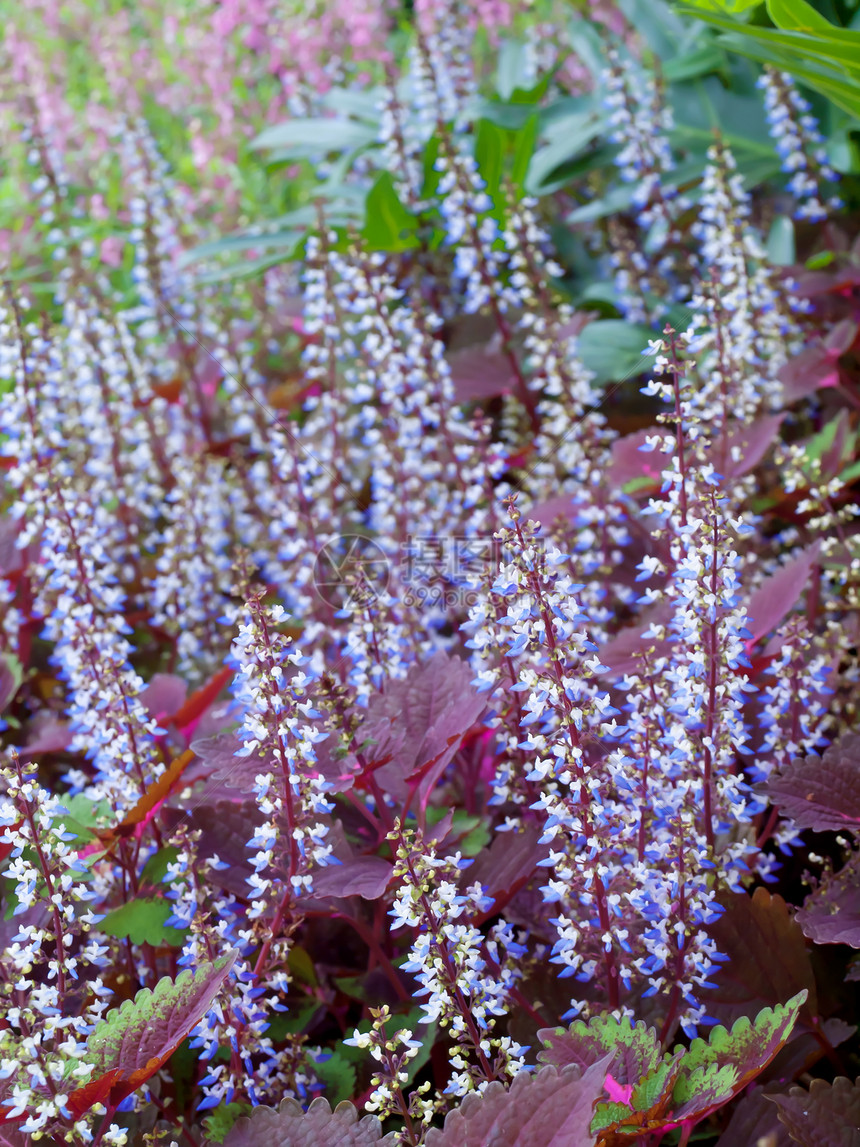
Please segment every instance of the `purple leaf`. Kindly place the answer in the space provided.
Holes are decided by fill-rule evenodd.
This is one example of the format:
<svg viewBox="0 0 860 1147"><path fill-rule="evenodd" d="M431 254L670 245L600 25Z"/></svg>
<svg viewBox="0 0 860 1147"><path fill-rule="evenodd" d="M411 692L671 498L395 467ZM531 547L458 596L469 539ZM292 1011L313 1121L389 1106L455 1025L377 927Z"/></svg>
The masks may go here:
<svg viewBox="0 0 860 1147"><path fill-rule="evenodd" d="M749 618L749 628L757 641L777 627L795 606L807 583L811 569L819 559L820 541L801 552L783 567L767 578L752 594L746 607Z"/></svg>
<svg viewBox="0 0 860 1147"><path fill-rule="evenodd" d="M792 1087L787 1095L776 1095L767 1097L778 1107L779 1120L789 1131L792 1141L804 1147L860 1147L860 1087L846 1078L839 1077L831 1084L817 1079L812 1081L808 1092L800 1087Z"/></svg>
<svg viewBox="0 0 860 1147"><path fill-rule="evenodd" d="M781 774L770 777L767 787L769 798L783 814L792 818L800 829L811 829L815 831L846 831L860 832L860 734L848 734L826 750L822 757L813 754L804 759L796 758L786 765Z"/></svg>
<svg viewBox="0 0 860 1147"><path fill-rule="evenodd" d="M860 854L855 853L838 873L828 873L823 876L818 887L808 896L795 918L803 933L815 942L821 944L843 943L855 948L860 948Z"/></svg>
<svg viewBox="0 0 860 1147"><path fill-rule="evenodd" d="M526 513L527 518L539 522L548 529L558 518L569 520L575 512L571 494L560 494L543 502L536 504L528 509Z"/></svg>
<svg viewBox="0 0 860 1147"><path fill-rule="evenodd" d="M662 1050L655 1030L640 1022L633 1024L628 1016L618 1020L610 1015L595 1017L587 1022L577 1020L567 1028L549 1028L540 1030L537 1035L544 1047L537 1057L539 1062L562 1068L573 1065L583 1070L604 1059L609 1054L613 1055L607 1069L618 1084L635 1084L656 1068L662 1057Z"/></svg>
<svg viewBox="0 0 860 1147"><path fill-rule="evenodd" d="M394 760L376 769L375 777L384 790L400 802L406 800L418 781L423 792L429 791L455 755L464 735L486 710L486 698L478 694L471 684L472 670L464 661L439 651L428 661L411 669L405 679L388 681L385 692L373 697L368 707L367 728L374 729L380 719L387 719L397 734L403 733L402 745ZM360 729L356 739L360 741L362 733Z"/></svg>
<svg viewBox="0 0 860 1147"><path fill-rule="evenodd" d="M171 674L155 673L138 697L151 715L156 718L171 717L182 708L186 700L188 687L186 682L177 675Z"/></svg>
<svg viewBox="0 0 860 1147"><path fill-rule="evenodd" d="M87 1041L87 1062L95 1064L91 1080L69 1096L68 1105L77 1117L98 1103L115 1107L144 1083L157 1071L204 1016L215 999L235 960L236 952L230 952L214 961L201 964L196 973L186 970L174 981L163 977L152 990L145 989L110 1012L95 1026Z"/></svg>
<svg viewBox="0 0 860 1147"><path fill-rule="evenodd" d="M653 658L671 654L671 638L657 640L652 637L642 637L653 625L662 626L668 623L672 615L672 604L665 601L649 612L644 619L647 623L623 629L600 647L600 662L607 667L607 675L615 678L640 671L640 662L636 655L646 649L653 650Z"/></svg>
<svg viewBox="0 0 860 1147"><path fill-rule="evenodd" d="M33 1141L29 1135L25 1135L21 1132L13 1125L7 1123L0 1125L0 1147L30 1147ZM43 1141L47 1144L48 1141Z"/></svg>
<svg viewBox="0 0 860 1147"><path fill-rule="evenodd" d="M752 471L762 459L776 439L785 416L781 414L763 416L749 424L743 423L733 425L727 437L727 461L725 467L727 477L738 478ZM740 456L737 461L731 460L736 450Z"/></svg>
<svg viewBox="0 0 860 1147"><path fill-rule="evenodd" d="M277 1109L258 1106L251 1115L239 1119L223 1141L223 1147L374 1147L378 1145L393 1147L397 1141L395 1132L383 1136L377 1116L368 1115L360 1119L352 1103L342 1102L332 1111L327 1100L321 1097L314 1100L305 1114L296 1100L286 1098Z"/></svg>
<svg viewBox="0 0 860 1147"><path fill-rule="evenodd" d="M488 398L515 390L517 386L517 379L508 357L491 343L466 348L450 353L448 357L457 402L466 402Z"/></svg>
<svg viewBox="0 0 860 1147"><path fill-rule="evenodd" d="M763 1090L757 1088L740 1100L729 1123L715 1147L757 1147L763 1139L768 1147L791 1147L792 1141L784 1127L780 1124L777 1111ZM772 1090L774 1085L768 1085Z"/></svg>
<svg viewBox="0 0 860 1147"><path fill-rule="evenodd" d="M639 448L645 444L647 438L664 438L667 432L658 426L653 426L617 439L612 445L609 463L606 474L607 481L613 486L620 488L631 482L645 481L659 486L662 482L661 474L666 465L666 457L658 449L644 451Z"/></svg>
<svg viewBox="0 0 860 1147"><path fill-rule="evenodd" d="M24 565L27 551L17 547L17 540L20 530L20 521L7 515L0 519L0 576L5 577L22 569Z"/></svg>
<svg viewBox="0 0 860 1147"><path fill-rule="evenodd" d="M759 886L751 897L746 893L726 893L719 898L725 912L707 928L719 951L729 958L712 977L716 984L706 995L708 1012L723 1023L731 1023L742 1016L754 1017L762 1007L776 1005L803 990L807 991L807 1000L800 1012L800 1018L807 1026L814 1023L818 1007L814 975L802 929L792 917L783 898Z"/></svg>
<svg viewBox="0 0 860 1147"><path fill-rule="evenodd" d="M385 891L392 876L392 865L384 859L377 856L354 856L342 864L327 866L314 872L313 879L313 888L314 896L323 896L344 897L357 895L367 900L377 900Z"/></svg>
<svg viewBox="0 0 860 1147"><path fill-rule="evenodd" d="M497 898L503 895L507 900L522 887L535 870L538 861L547 855L547 846L537 843L544 832L539 825L525 824L519 831L497 833L489 848L484 849L467 871L468 883L480 883L486 890L488 895Z"/></svg>
<svg viewBox="0 0 860 1147"><path fill-rule="evenodd" d="M229 867L212 872L211 878L220 887L241 898L247 898L249 894L247 879L252 872L247 843L262 821L262 815L255 801L246 800L241 803L229 800L220 800L212 804L203 803L191 808L190 813L183 814L178 810L169 810L166 815L167 823L184 821L187 817L191 828L201 833L196 853L202 860L216 856Z"/></svg>
<svg viewBox="0 0 860 1147"><path fill-rule="evenodd" d="M447 1115L443 1130L430 1130L426 1140L427 1147L519 1147L593 1147L594 1138L589 1129L595 1104L603 1095L609 1057L605 1057L581 1075L577 1068L567 1068L559 1073L553 1066L545 1067L534 1075L523 1072L516 1076L508 1091L498 1082L491 1083L480 1096L472 1094L466 1097L460 1106Z"/></svg>
<svg viewBox="0 0 860 1147"><path fill-rule="evenodd" d="M855 321L844 319L836 324L829 332L827 338L796 355L780 370L779 377L783 384L783 397L786 405L813 394L816 390L837 385L839 381L838 360L852 345L858 332L858 325Z"/></svg>
<svg viewBox="0 0 860 1147"><path fill-rule="evenodd" d="M188 784L203 780L206 784L203 794L210 803L220 799L233 799L241 802L245 794L253 792L257 775L271 768L271 764L257 757L237 757L236 753L243 746L235 731L224 731L209 737L193 740L190 747L199 759L186 770L185 779Z"/></svg>
<svg viewBox="0 0 860 1147"><path fill-rule="evenodd" d="M835 1017L817 1023L810 1029L793 1034L790 1040L761 1075L761 1081L777 1081L783 1086L796 1079L805 1071L811 1070L828 1052L828 1048L835 1048L856 1034L858 1027Z"/></svg>
<svg viewBox="0 0 860 1147"><path fill-rule="evenodd" d="M68 722L60 719L55 713L45 710L34 715L27 728L27 741L20 754L23 761L41 753L62 751L68 747L72 738L72 733Z"/></svg>
<svg viewBox="0 0 860 1147"><path fill-rule="evenodd" d="M752 1020L742 1016L730 1031L720 1025L711 1031L707 1041L698 1038L693 1041L682 1062L682 1073L674 1089L673 1098L677 1105L671 1114L674 1122L698 1122L723 1105L756 1077L773 1059L788 1039L806 999L806 992L802 991L786 1004L764 1009Z"/></svg>

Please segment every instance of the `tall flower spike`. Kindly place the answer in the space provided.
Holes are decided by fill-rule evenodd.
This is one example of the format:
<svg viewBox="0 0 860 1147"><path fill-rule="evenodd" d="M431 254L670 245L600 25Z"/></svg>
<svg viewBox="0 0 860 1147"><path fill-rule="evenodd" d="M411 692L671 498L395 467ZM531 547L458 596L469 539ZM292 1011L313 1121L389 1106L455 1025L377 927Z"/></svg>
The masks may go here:
<svg viewBox="0 0 860 1147"><path fill-rule="evenodd" d="M451 1052L452 1075L445 1093L457 1096L484 1089L491 1080L510 1078L523 1068L523 1048L509 1039L494 1034L497 1019L507 1013L509 992L518 974L511 969L505 970L506 958L495 961L498 972L491 971L483 949L483 936L469 921L469 913L483 911L489 906L479 886L460 890L460 856L438 857L436 845L418 830L407 830L398 822L388 838L396 848L394 878L401 880L392 910L393 928L411 927L417 930L404 970L415 975L421 985L417 995L426 997L424 1023L438 1022L441 1027L449 1029L454 1042ZM501 948L510 958L523 954L509 927L501 924L493 938L497 957Z"/></svg>
<svg viewBox="0 0 860 1147"><path fill-rule="evenodd" d="M817 223L844 205L837 195L827 196L821 184L836 182L840 177L830 164L822 134L809 102L800 94L791 75L767 64L757 82L763 91L770 132L782 162L782 170L789 175L788 188L796 201L795 218Z"/></svg>

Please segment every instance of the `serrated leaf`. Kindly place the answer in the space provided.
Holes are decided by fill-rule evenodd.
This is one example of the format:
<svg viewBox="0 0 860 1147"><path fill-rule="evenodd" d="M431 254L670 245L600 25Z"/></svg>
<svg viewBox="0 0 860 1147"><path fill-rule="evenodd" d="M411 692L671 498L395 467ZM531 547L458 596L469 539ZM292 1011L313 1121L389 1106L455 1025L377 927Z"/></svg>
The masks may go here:
<svg viewBox="0 0 860 1147"><path fill-rule="evenodd" d="M232 1102L228 1104L222 1104L212 1110L203 1121L203 1126L206 1133L208 1142L214 1144L222 1144L226 1136L241 1116L250 1113L250 1105Z"/></svg>
<svg viewBox="0 0 860 1147"><path fill-rule="evenodd" d="M537 1034L544 1047L537 1057L539 1062L561 1068L572 1065L584 1070L611 1053L612 1057L608 1070L620 1084L636 1084L660 1063L662 1051L656 1032L640 1021L634 1025L628 1016L619 1020L611 1015L602 1015L587 1021L576 1021L568 1028L542 1029Z"/></svg>
<svg viewBox="0 0 860 1147"><path fill-rule="evenodd" d="M325 1097L334 1108L341 1102L350 1100L356 1089L356 1068L342 1055L336 1050L326 1060L314 1060L314 1071L318 1078L325 1086Z"/></svg>
<svg viewBox="0 0 860 1147"><path fill-rule="evenodd" d="M760 886L750 897L746 892L726 893L719 898L724 913L707 928L717 948L727 959L711 977L715 986L707 992L708 1013L725 1023L731 1023L743 1015L754 1017L762 1007L776 1005L805 989L808 996L799 1016L806 1023L813 1023L817 1012L815 977L802 930L790 914L785 900Z"/></svg>
<svg viewBox="0 0 860 1147"><path fill-rule="evenodd" d="M196 973L186 970L174 981L164 977L153 989L142 989L135 997L107 1014L90 1035L87 1042L87 1061L95 1066L90 1082L69 1095L68 1105L77 1118L97 1103L104 1103L114 1109L157 1071L207 1012L233 965L237 953L233 950L213 962L203 963Z"/></svg>
<svg viewBox="0 0 860 1147"><path fill-rule="evenodd" d="M740 1099L729 1123L715 1147L756 1147L763 1140L769 1147L791 1147L791 1140L786 1130L780 1123L776 1109L763 1089L755 1089ZM780 1085L768 1084L769 1091L773 1091Z"/></svg>
<svg viewBox="0 0 860 1147"><path fill-rule="evenodd" d="M402 745L394 760L376 769L375 778L385 791L399 801L407 799L418 786L423 794L429 791L455 755L464 735L486 710L486 698L471 685L473 674L468 663L439 651L424 663L412 665L404 679L388 682L385 694L375 694L368 705L366 725L388 720L392 730L403 737Z"/></svg>
<svg viewBox="0 0 860 1147"><path fill-rule="evenodd" d="M594 1140L589 1128L595 1103L601 1098L609 1057L605 1057L581 1075L576 1067L568 1067L560 1073L552 1066L545 1067L534 1075L523 1072L516 1076L509 1090L496 1082L490 1084L481 1095L468 1095L458 1108L447 1115L443 1130L430 1130L426 1140L427 1147L486 1147L493 1143L510 1147L593 1147Z"/></svg>
<svg viewBox="0 0 860 1147"><path fill-rule="evenodd" d="M340 1103L333 1112L327 1100L320 1097L312 1102L306 1114L294 1099L286 1099L278 1108L258 1107L249 1116L239 1119L223 1141L223 1147L374 1147L378 1145L393 1147L397 1139L394 1133L382 1136L380 1121L376 1116L368 1115L360 1119L353 1103Z"/></svg>
<svg viewBox="0 0 860 1147"><path fill-rule="evenodd" d="M805 989L784 1005L762 1009L753 1022L745 1016L738 1020L730 1031L720 1025L712 1030L707 1041L700 1038L694 1040L682 1062L682 1069L673 1093L674 1106L672 1120L697 1122L721 1106L754 1079L775 1056L789 1037L807 996Z"/></svg>
<svg viewBox="0 0 860 1147"><path fill-rule="evenodd" d="M820 944L842 943L860 949L860 854L854 853L838 873L828 872L821 879L818 886L807 898L795 918L804 935Z"/></svg>
<svg viewBox="0 0 860 1147"><path fill-rule="evenodd" d="M804 759L794 759L777 775L771 777L767 785L768 797L784 815L791 817L799 828L817 831L851 831L860 834L860 734L849 734L827 749L821 757L811 754Z"/></svg>
<svg viewBox="0 0 860 1147"><path fill-rule="evenodd" d="M787 1095L775 1095L767 1097L779 1108L779 1118L791 1135L792 1140L803 1147L860 1147L860 1085L840 1076L831 1085L822 1080L813 1080L808 1092L800 1087L792 1087Z"/></svg>
<svg viewBox="0 0 860 1147"><path fill-rule="evenodd" d="M128 938L135 944L149 944L155 946L166 944L181 946L185 939L185 931L166 926L166 922L173 913L171 902L161 899L148 899L142 898L133 900L106 914L99 926L99 930L107 935L118 938Z"/></svg>
<svg viewBox="0 0 860 1147"><path fill-rule="evenodd" d="M171 846L166 846L153 854L146 863L141 873L140 880L141 885L157 886L161 884L170 864L175 862L179 854L178 848Z"/></svg>

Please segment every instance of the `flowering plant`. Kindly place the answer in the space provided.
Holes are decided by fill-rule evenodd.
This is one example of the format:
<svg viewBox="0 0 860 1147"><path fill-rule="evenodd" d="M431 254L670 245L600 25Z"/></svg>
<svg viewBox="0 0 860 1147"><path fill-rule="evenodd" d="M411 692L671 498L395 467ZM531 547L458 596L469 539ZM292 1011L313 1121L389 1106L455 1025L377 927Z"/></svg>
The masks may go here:
<svg viewBox="0 0 860 1147"><path fill-rule="evenodd" d="M545 1147L791 1142L828 1147L859 1122L853 994L860 945L858 683L860 408L856 155L827 132L829 111L782 70L729 61L712 31L654 0L570 11L552 5L416 3L415 12L321 3L314 44L264 2L124 11L99 24L89 3L21 6L6 41L17 84L1 108L9 157L0 328L3 517L0 521L0 929L0 1142L94 1144ZM85 82L66 27L96 34Z"/></svg>

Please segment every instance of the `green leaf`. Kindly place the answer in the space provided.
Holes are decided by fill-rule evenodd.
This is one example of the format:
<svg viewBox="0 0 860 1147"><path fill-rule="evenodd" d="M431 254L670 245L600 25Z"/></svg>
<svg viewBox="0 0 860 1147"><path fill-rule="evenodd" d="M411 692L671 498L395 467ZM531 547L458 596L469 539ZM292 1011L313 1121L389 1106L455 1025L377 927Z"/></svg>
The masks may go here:
<svg viewBox="0 0 860 1147"><path fill-rule="evenodd" d="M772 264L779 266L793 265L796 260L796 254L794 224L790 216L780 215L774 218L769 231L766 243L767 255Z"/></svg>
<svg viewBox="0 0 860 1147"><path fill-rule="evenodd" d="M356 1070L354 1065L340 1052L336 1050L326 1060L314 1060L314 1071L321 1082L325 1084L325 1094L333 1109L338 1103L351 1099L356 1089Z"/></svg>
<svg viewBox="0 0 860 1147"><path fill-rule="evenodd" d="M23 680L23 671L20 661L10 653L1 653L0 658L0 711L4 710L14 698Z"/></svg>
<svg viewBox="0 0 860 1147"><path fill-rule="evenodd" d="M544 132L548 142L536 150L529 165L525 189L531 194L547 194L562 184L551 181L551 176L561 165L578 155L598 136L603 132L605 124L604 115L593 108L580 112L573 112L561 119L554 120Z"/></svg>
<svg viewBox="0 0 860 1147"><path fill-rule="evenodd" d="M825 96L856 119L860 118L860 32L841 28L830 23L803 0L768 0L768 9L777 29L741 24L725 16L696 8L686 10L723 31L719 43L727 49L790 72L794 77Z"/></svg>
<svg viewBox="0 0 860 1147"><path fill-rule="evenodd" d="M760 6L763 0L687 0L687 3L699 9L730 14L742 14Z"/></svg>
<svg viewBox="0 0 860 1147"><path fill-rule="evenodd" d="M500 46L496 77L496 92L501 99L506 101L511 99L517 89L525 89L528 79L528 51L525 43L505 38Z"/></svg>
<svg viewBox="0 0 860 1147"><path fill-rule="evenodd" d="M171 845L159 850L151 856L144 867L140 877L140 883L144 885L159 886L167 873L168 865L175 862L179 854L179 850Z"/></svg>
<svg viewBox="0 0 860 1147"><path fill-rule="evenodd" d="M475 157L480 175L486 185L485 190L493 202L494 208L498 210L502 205L500 191L505 145L504 132L490 120L484 119L478 122L475 149Z"/></svg>
<svg viewBox="0 0 860 1147"><path fill-rule="evenodd" d="M249 1104L232 1103L222 1104L212 1110L210 1114L203 1120L203 1126L209 1143L221 1144L238 1119L242 1116L250 1114L253 1109Z"/></svg>
<svg viewBox="0 0 860 1147"><path fill-rule="evenodd" d="M532 113L524 125L516 132L513 158L511 172L511 181L516 187L524 188L529 168L537 140L539 119L537 113Z"/></svg>
<svg viewBox="0 0 860 1147"><path fill-rule="evenodd" d="M314 117L310 118L296 118L266 129L251 142L250 147L256 150L278 150L280 158L308 158L334 151L340 152L356 150L370 145L376 141L377 130L375 126L351 119Z"/></svg>
<svg viewBox="0 0 860 1147"><path fill-rule="evenodd" d="M646 326L613 319L590 322L578 336L578 352L583 363L595 376L595 382L620 381L637 375L648 369L648 364L642 354L654 332Z"/></svg>
<svg viewBox="0 0 860 1147"><path fill-rule="evenodd" d="M681 1062L681 1072L673 1092L673 1119L701 1119L725 1103L756 1077L774 1057L789 1037L807 997L807 990L802 990L784 1005L763 1009L752 1022L748 1017L739 1018L730 1031L720 1025L711 1031L708 1040L695 1039Z"/></svg>
<svg viewBox="0 0 860 1147"><path fill-rule="evenodd" d="M135 944L147 943L156 946L166 944L181 946L185 940L185 931L166 926L166 921L173 913L171 902L161 899L136 899L106 914L99 926L100 930L110 936L123 939L128 938Z"/></svg>
<svg viewBox="0 0 860 1147"><path fill-rule="evenodd" d="M104 1104L114 1109L153 1075L172 1054L208 1011L232 967L237 953L232 951L212 962L204 962L194 974L189 970L183 971L175 981L165 977L152 989L142 989L135 997L109 1012L94 1028L87 1040L86 1061L94 1066L90 1081L69 1095L68 1106L76 1118L98 1104Z"/></svg>
<svg viewBox="0 0 860 1147"><path fill-rule="evenodd" d="M667 81L674 83L694 79L712 72L721 72L725 70L727 62L726 54L715 42L702 45L690 52L668 60L661 66L662 74Z"/></svg>
<svg viewBox="0 0 860 1147"><path fill-rule="evenodd" d="M416 233L419 221L401 204L395 189L393 177L390 172L383 172L377 178L367 197L365 223L362 233L370 249L395 252L414 248L420 245Z"/></svg>

